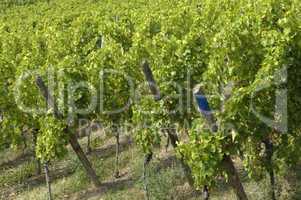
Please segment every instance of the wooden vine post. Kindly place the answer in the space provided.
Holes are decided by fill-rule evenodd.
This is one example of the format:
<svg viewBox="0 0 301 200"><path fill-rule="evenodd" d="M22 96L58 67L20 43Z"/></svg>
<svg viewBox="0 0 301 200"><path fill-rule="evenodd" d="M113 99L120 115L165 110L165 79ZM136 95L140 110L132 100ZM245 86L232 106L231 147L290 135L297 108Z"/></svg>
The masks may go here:
<svg viewBox="0 0 301 200"><path fill-rule="evenodd" d="M151 92L153 96L155 101L160 101L162 98L162 96L155 80L151 69L148 61L146 60L145 59L142 63L142 70L144 74L144 76L147 82ZM183 156L181 156L180 161L186 177L190 186L194 187L194 183L190 167L184 162ZM173 130L167 130L168 139L175 150L177 148L179 140L178 136L174 132ZM152 159L144 159L149 161ZM148 157L149 157L149 155L145 156Z"/></svg>
<svg viewBox="0 0 301 200"><path fill-rule="evenodd" d="M65 134L68 134L69 138L69 142L71 146L74 151L85 169L88 176L92 182L95 187L99 187L101 184L96 174L96 173L81 147L77 139L76 134L73 134L70 129L67 126L64 130ZM39 75L36 79L36 84L38 87L41 93L45 99L48 106L49 109L50 107L53 111L54 115L57 119L63 119L62 115L59 111L52 95L49 91L43 80Z"/></svg>
<svg viewBox="0 0 301 200"><path fill-rule="evenodd" d="M230 156L225 154L224 155L221 164L222 166L228 174L229 176L229 183L234 190L239 200L246 200L248 199L240 179L238 173ZM216 123L216 119L211 111L209 104L202 90L200 85L197 85L194 89L194 95L200 111L206 120L210 127L212 132L214 133L218 131L218 127ZM206 187L205 185L204 189L207 194L208 191L208 196L204 196L207 198L205 199L209 199L209 193L207 185Z"/></svg>
<svg viewBox="0 0 301 200"><path fill-rule="evenodd" d="M53 199L52 194L51 185L51 181L49 171L49 167L48 162L45 162L44 164L45 176L46 182L48 193L48 200L52 200Z"/></svg>

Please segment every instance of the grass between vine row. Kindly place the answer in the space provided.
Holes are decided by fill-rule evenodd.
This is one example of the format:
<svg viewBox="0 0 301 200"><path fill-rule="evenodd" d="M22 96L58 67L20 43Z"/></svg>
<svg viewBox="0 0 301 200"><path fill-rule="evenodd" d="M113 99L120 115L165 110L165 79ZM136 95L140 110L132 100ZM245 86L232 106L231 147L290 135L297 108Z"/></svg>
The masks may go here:
<svg viewBox="0 0 301 200"><path fill-rule="evenodd" d="M55 199L78 199L101 200L119 199L124 200L136 199L139 200L144 198L143 185L141 178L143 156L137 148L130 137L126 136L122 137L122 149L120 165L121 178L117 179L113 177L114 172L115 154L115 142L114 138L106 137L100 137L98 134L94 136L92 144L93 150L89 156L98 175L102 183L102 187L97 189L93 188L89 182L79 162L73 152L69 151L64 159L53 161L50 166L52 182L52 188ZM35 171L35 163L30 152L27 151L19 152L8 151L1 153L2 162L0 172L0 199L12 199L25 200L29 199L42 200L47 199L47 189L45 185L44 174L38 175L34 175ZM166 153L164 148L157 148L156 155L148 171L149 176L148 181L151 197L151 199L162 200L176 199L179 200L191 200L198 199L196 195L186 182L183 172L171 148ZM290 171L282 177L277 177L278 182L277 191L281 200L294 199L301 199L301 167ZM268 192L269 184L267 177L257 182L249 180L246 176L244 172L240 170L244 185L251 200L269 200ZM222 179L212 193L212 200L218 200L222 199L231 200L235 199L235 195ZM85 149L86 138L81 138L81 144ZM240 162L237 160L236 164L240 169ZM10 156L11 160L5 160L4 157L9 158ZM15 155L15 159L14 157L8 155Z"/></svg>

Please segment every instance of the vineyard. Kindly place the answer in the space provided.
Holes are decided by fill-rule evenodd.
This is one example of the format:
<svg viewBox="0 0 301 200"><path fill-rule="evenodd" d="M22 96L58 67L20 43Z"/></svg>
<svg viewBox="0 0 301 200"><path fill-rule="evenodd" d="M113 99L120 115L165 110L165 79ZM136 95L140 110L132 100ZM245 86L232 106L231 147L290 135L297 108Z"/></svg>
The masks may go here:
<svg viewBox="0 0 301 200"><path fill-rule="evenodd" d="M295 0L142 0L1 0L0 5L0 199L46 199L50 200L63 199L112 199L179 200L183 199L226 200L274 200L301 199L301 1Z"/></svg>

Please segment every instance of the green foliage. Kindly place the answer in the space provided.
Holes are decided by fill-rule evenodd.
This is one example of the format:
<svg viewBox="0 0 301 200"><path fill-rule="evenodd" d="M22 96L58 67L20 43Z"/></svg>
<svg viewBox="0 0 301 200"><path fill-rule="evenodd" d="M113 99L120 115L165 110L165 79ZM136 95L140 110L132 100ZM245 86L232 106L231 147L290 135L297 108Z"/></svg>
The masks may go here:
<svg viewBox="0 0 301 200"><path fill-rule="evenodd" d="M136 140L144 152L149 152L160 140L161 127L179 126L181 130L192 124L187 143L181 143L179 151L192 169L197 186L202 186L205 180L209 183L213 183L217 176L223 173L219 165L224 154L242 158L246 169L250 175L255 177L261 174L264 168L262 140L269 138L276 145L273 160L276 169L282 169L286 165L293 165L300 160L300 138L301 130L299 120L301 105L300 99L301 31L301 15L300 2L296 0L259 0L255 2L247 0L227 0L211 1L183 0L174 2L159 0L150 2L138 0L128 2L112 1L85 1L81 0L63 1L54 0L49 3L39 2L30 6L8 9L0 17L0 112L4 119L1 123L1 131L0 144L7 142L14 145L20 142L20 134L24 127L39 129L38 146L38 156L46 160L63 155L66 137L62 132L70 116L75 120L81 117L100 120L105 124L120 123L124 121L131 121L139 127L136 132ZM36 72L22 83L20 100L29 107L45 108L45 102L34 83L36 73L46 78L49 73L53 71L56 82L52 92L65 118L60 122L47 115L31 115L20 110L20 104L15 101L15 88L18 84L18 77L31 70ZM217 134L211 134L204 129L206 125L193 105L192 88L196 83L202 83L216 116L220 129ZM142 86L145 82L140 66L142 59L147 59L150 63L157 83L164 97L162 101L155 102L147 96L149 88ZM280 90L287 88L287 101L288 121L287 128L279 130L276 125L269 126L254 113L254 109L262 115L271 118L277 123L285 121L286 116L276 109L287 107L276 102ZM96 106L88 113L75 115L71 99L77 107L86 108L90 104L91 97L98 96ZM68 86L80 82L88 82L90 88L98 88L95 90L79 89L71 94L67 92ZM225 86L233 84L231 95L226 99ZM116 113L106 112L124 107L129 102L128 106ZM126 77L131 76L131 86ZM287 73L287 81L279 81L285 78ZM118 72L113 75L110 71Z"/></svg>
<svg viewBox="0 0 301 200"><path fill-rule="evenodd" d="M197 124L189 133L189 142L185 143L180 143L178 149L180 155L183 155L186 161L190 167L192 171L193 176L195 180L195 185L198 186L209 185L214 184L214 178L218 178L223 172L220 164L222 160L225 153L227 153L223 147L223 143L225 139L222 133L217 133L213 134L208 131L204 131L200 130Z"/></svg>
<svg viewBox="0 0 301 200"><path fill-rule="evenodd" d="M54 158L58 157L62 157L66 152L65 146L67 143L67 139L68 135L65 134L64 130L66 126L66 125L52 116L48 116L44 118L40 118L39 123L40 121L40 128L37 140L36 153L37 151L37 157L43 161L48 161Z"/></svg>

